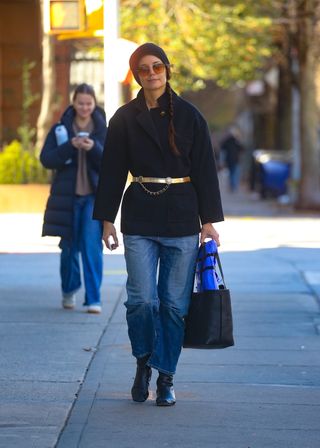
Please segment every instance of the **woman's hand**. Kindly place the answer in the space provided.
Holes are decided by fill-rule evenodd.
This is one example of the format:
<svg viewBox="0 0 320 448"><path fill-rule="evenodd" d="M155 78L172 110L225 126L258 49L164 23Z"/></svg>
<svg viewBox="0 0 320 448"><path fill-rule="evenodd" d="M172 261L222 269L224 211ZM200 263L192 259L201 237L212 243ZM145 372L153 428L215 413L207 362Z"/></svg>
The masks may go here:
<svg viewBox="0 0 320 448"><path fill-rule="evenodd" d="M93 140L88 137L73 137L71 141L73 146L78 149L82 149L87 151L91 150L94 145L94 140Z"/></svg>
<svg viewBox="0 0 320 448"><path fill-rule="evenodd" d="M204 243L206 238L208 238L212 239L216 242L217 246L220 246L219 234L218 233L211 223L206 223L205 225L204 223L201 229L200 240L200 244L202 244Z"/></svg>
<svg viewBox="0 0 320 448"><path fill-rule="evenodd" d="M72 145L76 148L79 149L81 149L81 141L82 139L78 137L73 137L71 140Z"/></svg>
<svg viewBox="0 0 320 448"><path fill-rule="evenodd" d="M81 145L82 143L82 147L81 148L87 151L91 150L94 145L94 140L93 140L88 137L87 137L80 139L82 140Z"/></svg>
<svg viewBox="0 0 320 448"><path fill-rule="evenodd" d="M110 222L106 221L104 221L103 226L103 234L102 238L107 248L111 251L115 250L119 245L117 234L114 224ZM112 238L113 242L112 244L111 240Z"/></svg>

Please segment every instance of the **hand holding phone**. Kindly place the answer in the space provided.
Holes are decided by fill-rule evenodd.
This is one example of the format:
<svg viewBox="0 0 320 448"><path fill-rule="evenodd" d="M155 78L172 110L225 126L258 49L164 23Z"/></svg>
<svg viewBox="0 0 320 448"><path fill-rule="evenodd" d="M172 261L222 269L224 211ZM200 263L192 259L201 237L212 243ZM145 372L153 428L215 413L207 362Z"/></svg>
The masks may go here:
<svg viewBox="0 0 320 448"><path fill-rule="evenodd" d="M82 138L88 138L90 134L88 133L90 132L81 131L77 133L77 137Z"/></svg>
<svg viewBox="0 0 320 448"><path fill-rule="evenodd" d="M72 142L75 147L79 149L82 149L87 151L91 150L94 145L94 141L89 137L90 133L88 132L83 131L79 131L74 139L72 139Z"/></svg>

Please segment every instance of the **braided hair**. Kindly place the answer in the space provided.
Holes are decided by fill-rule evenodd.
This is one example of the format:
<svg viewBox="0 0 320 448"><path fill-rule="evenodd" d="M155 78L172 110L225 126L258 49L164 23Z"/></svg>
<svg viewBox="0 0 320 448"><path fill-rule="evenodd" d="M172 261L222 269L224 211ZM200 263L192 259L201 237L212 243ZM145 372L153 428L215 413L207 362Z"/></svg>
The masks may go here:
<svg viewBox="0 0 320 448"><path fill-rule="evenodd" d="M170 84L168 80L171 78L171 73L170 66L166 66L167 79L166 88L166 92L168 93L169 97L169 128L168 132L169 144L172 151L174 155L178 156L181 155L180 151L177 146L175 142L175 136L176 134L173 121L174 112L173 103L173 98L172 89Z"/></svg>

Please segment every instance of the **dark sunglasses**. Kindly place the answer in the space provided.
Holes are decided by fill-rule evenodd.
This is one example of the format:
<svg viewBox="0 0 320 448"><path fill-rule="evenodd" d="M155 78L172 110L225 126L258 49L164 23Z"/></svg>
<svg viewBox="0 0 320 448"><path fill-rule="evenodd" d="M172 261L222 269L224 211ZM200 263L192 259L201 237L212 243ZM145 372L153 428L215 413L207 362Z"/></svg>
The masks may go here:
<svg viewBox="0 0 320 448"><path fill-rule="evenodd" d="M166 65L167 64L161 63L156 63L152 65L152 71L157 75L161 74L165 71ZM149 76L151 73L151 67L145 66L144 65L137 68L137 72L140 76L145 77Z"/></svg>

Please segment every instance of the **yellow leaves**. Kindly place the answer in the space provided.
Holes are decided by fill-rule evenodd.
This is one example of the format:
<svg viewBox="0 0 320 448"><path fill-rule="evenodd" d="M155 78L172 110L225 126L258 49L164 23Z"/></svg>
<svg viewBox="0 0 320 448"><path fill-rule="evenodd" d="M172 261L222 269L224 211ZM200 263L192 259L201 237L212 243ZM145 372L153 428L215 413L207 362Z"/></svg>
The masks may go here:
<svg viewBox="0 0 320 448"><path fill-rule="evenodd" d="M170 57L171 62L175 65L175 75L172 80L183 78L183 82L191 85L195 85L195 79L215 79L218 83L227 84L246 79L254 78L256 69L260 67L271 53L271 15L258 14L262 6L260 0L251 0L238 2L230 0L220 1L198 0L121 0L121 24L122 36L140 43L151 40L163 46Z"/></svg>

